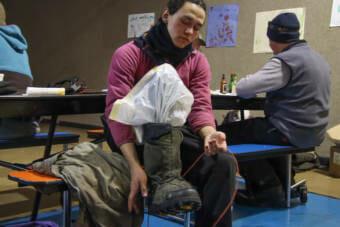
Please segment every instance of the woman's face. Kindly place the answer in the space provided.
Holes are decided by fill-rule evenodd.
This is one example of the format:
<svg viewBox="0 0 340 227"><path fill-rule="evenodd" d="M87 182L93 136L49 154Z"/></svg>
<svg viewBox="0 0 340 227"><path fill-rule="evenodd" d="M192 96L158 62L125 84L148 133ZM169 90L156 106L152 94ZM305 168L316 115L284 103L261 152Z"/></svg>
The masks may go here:
<svg viewBox="0 0 340 227"><path fill-rule="evenodd" d="M185 3L177 12L170 16L168 9L165 9L163 13L162 18L165 24L167 24L167 28L171 38L174 45L180 48L184 48L191 43L198 37L200 29L204 22L205 18L205 12L203 8L193 3L189 2L185 2Z"/></svg>

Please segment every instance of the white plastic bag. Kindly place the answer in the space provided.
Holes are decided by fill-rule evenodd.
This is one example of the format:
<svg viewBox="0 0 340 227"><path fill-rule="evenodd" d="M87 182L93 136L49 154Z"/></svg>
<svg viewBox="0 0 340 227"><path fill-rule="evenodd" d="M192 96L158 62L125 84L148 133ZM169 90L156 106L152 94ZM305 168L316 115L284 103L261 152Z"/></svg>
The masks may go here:
<svg viewBox="0 0 340 227"><path fill-rule="evenodd" d="M183 126L194 102L193 96L183 83L176 71L170 64L163 64L153 68L143 77L123 99L118 99L114 104L109 117L111 119L125 124L134 126L138 142L142 144L142 125L148 123L167 123L173 126Z"/></svg>

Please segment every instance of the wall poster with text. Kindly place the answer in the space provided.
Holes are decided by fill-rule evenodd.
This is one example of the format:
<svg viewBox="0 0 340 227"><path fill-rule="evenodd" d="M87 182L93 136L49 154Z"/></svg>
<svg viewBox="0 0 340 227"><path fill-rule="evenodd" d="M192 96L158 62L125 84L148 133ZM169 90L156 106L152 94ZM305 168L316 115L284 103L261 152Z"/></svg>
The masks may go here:
<svg viewBox="0 0 340 227"><path fill-rule="evenodd" d="M133 38L138 37L151 28L154 24L155 17L155 13L143 13L139 14L130 14L128 17L128 38Z"/></svg>

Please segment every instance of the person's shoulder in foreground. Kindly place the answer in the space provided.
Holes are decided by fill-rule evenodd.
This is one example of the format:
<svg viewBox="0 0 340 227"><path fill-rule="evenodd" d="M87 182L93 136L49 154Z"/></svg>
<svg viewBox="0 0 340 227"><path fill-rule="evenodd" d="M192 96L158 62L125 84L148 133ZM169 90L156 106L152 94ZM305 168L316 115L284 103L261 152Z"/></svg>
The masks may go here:
<svg viewBox="0 0 340 227"><path fill-rule="evenodd" d="M20 28L16 25L6 25L6 15L5 10L1 2L0 3L0 62L0 71L14 72L26 75L31 79L33 79L29 63L27 52L28 46L26 40L22 34Z"/></svg>

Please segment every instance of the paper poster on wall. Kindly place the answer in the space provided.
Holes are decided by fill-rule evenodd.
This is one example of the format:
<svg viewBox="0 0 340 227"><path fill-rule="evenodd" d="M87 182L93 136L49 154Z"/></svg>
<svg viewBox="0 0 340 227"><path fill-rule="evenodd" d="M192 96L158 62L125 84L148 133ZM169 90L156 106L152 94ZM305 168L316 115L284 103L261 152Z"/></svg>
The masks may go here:
<svg viewBox="0 0 340 227"><path fill-rule="evenodd" d="M238 23L239 5L235 4L236 5L228 5L214 6L210 7L209 12L207 30L206 47L217 47L236 46L237 29Z"/></svg>
<svg viewBox="0 0 340 227"><path fill-rule="evenodd" d="M155 13L143 13L141 14L130 14L128 17L128 38L132 38L137 37L141 35L145 32L149 30L152 25L153 27L154 23Z"/></svg>
<svg viewBox="0 0 340 227"><path fill-rule="evenodd" d="M260 12L256 13L255 30L254 36L253 53L271 53L272 51L270 48L269 44L269 40L266 34L267 34L267 26L269 21L270 21L279 14L287 12L295 13L299 21L300 25L300 39L303 39L304 35L305 10L305 8L292 8L290 9L286 9L270 11Z"/></svg>
<svg viewBox="0 0 340 227"><path fill-rule="evenodd" d="M330 27L340 26L340 0L333 0L332 12L331 17Z"/></svg>

